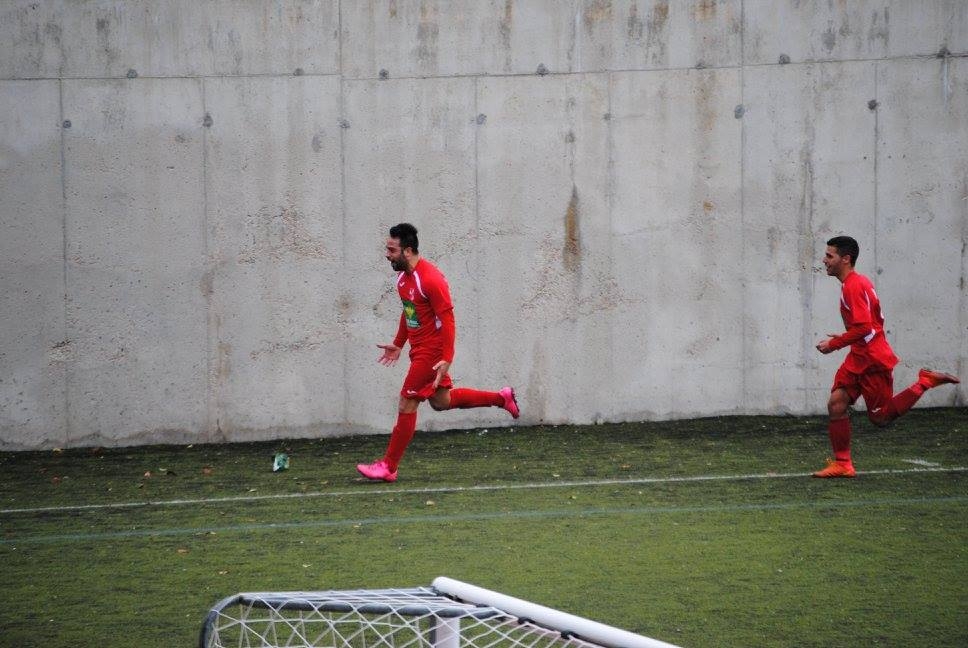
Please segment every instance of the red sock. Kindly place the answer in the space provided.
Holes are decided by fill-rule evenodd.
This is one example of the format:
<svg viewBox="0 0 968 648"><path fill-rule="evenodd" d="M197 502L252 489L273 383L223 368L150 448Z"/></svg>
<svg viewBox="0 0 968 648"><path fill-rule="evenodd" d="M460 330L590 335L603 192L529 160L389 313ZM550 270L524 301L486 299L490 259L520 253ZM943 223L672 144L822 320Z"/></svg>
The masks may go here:
<svg viewBox="0 0 968 648"><path fill-rule="evenodd" d="M915 382L911 386L895 395L892 400L890 407L894 414L892 418L896 418L908 412L926 391L925 387L919 383Z"/></svg>
<svg viewBox="0 0 968 648"><path fill-rule="evenodd" d="M497 392L483 391L466 388L456 388L451 390L450 395L450 409L461 408L461 409L493 406L503 406L504 402L503 396Z"/></svg>
<svg viewBox="0 0 968 648"><path fill-rule="evenodd" d="M829 420L828 433L836 461L843 463L851 463L850 449L851 429L851 424L849 418Z"/></svg>
<svg viewBox="0 0 968 648"><path fill-rule="evenodd" d="M398 415L397 422L392 431L384 459L388 467L392 471L396 471L407 447L415 434L417 416L416 412L407 413L401 412Z"/></svg>

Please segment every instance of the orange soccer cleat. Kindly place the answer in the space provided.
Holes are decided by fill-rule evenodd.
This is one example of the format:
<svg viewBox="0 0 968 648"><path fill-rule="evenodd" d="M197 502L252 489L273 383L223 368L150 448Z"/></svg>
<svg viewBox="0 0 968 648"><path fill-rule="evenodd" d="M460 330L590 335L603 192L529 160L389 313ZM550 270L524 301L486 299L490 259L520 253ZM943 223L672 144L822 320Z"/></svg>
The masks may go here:
<svg viewBox="0 0 968 648"><path fill-rule="evenodd" d="M927 388L933 388L945 384L957 384L961 381L955 376L947 373L934 371L923 367L919 372L918 377L918 383Z"/></svg>
<svg viewBox="0 0 968 648"><path fill-rule="evenodd" d="M856 470L851 463L843 463L833 460L828 459L828 465L823 469L813 473L812 477L821 478L851 478L856 477Z"/></svg>

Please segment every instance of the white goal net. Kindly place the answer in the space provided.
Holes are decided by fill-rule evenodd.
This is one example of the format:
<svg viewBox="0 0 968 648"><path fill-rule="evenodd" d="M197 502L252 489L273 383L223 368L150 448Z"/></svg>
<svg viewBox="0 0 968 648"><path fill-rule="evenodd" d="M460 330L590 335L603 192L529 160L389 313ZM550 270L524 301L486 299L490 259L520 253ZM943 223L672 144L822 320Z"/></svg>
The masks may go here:
<svg viewBox="0 0 968 648"><path fill-rule="evenodd" d="M241 593L220 601L209 612L202 627L199 648L506 648L674 648L669 644L441 576L431 586L400 589Z"/></svg>

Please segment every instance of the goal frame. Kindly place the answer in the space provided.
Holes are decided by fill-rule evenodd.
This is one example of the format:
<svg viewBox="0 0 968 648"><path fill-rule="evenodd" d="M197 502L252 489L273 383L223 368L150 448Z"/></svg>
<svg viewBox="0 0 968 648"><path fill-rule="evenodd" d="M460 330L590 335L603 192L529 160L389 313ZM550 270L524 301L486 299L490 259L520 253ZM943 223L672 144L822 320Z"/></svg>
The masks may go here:
<svg viewBox="0 0 968 648"><path fill-rule="evenodd" d="M461 620L513 619L516 625L526 625L538 631L559 634L566 645L581 648L677 648L671 644L450 578L441 576L433 580L432 586L401 589L339 590L308 592L252 592L235 594L216 603L206 615L199 637L198 648L210 648L218 634L219 623L228 616L227 611L242 605L274 612L311 612L375 614L391 614L403 617L419 617L432 620L430 644L433 648L461 648Z"/></svg>

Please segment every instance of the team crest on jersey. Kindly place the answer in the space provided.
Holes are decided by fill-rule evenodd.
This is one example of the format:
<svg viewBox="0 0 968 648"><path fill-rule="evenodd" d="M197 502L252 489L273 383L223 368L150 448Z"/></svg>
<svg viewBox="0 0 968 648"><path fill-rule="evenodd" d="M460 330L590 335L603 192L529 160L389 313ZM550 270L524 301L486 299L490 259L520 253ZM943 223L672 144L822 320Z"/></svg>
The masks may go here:
<svg viewBox="0 0 968 648"><path fill-rule="evenodd" d="M416 305L411 301L407 300L402 300L404 314L408 328L419 328L419 321L417 317Z"/></svg>

